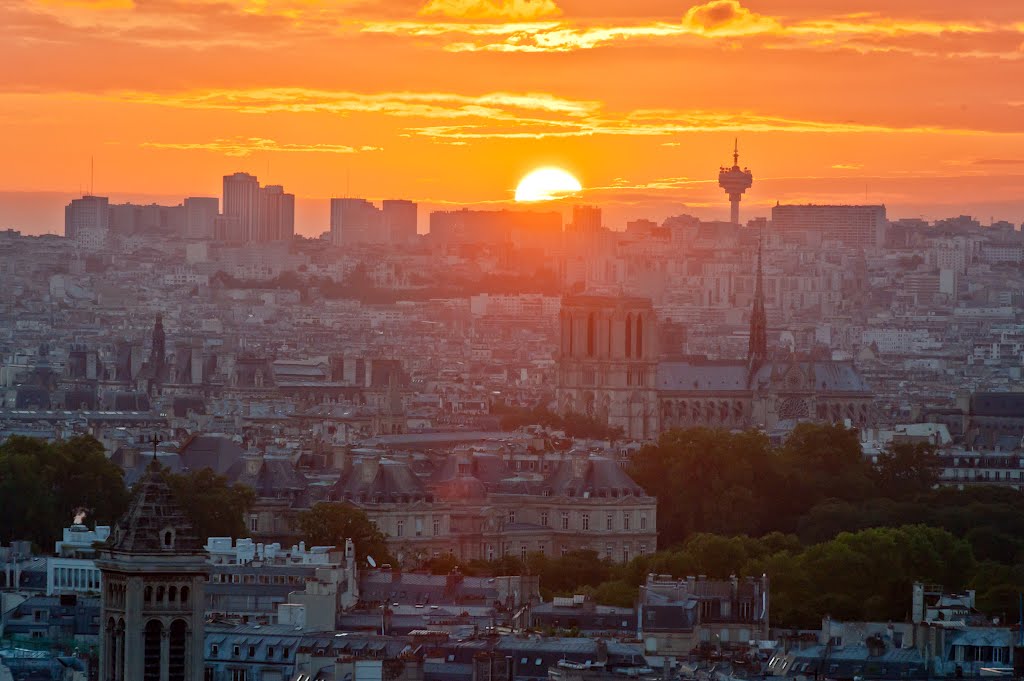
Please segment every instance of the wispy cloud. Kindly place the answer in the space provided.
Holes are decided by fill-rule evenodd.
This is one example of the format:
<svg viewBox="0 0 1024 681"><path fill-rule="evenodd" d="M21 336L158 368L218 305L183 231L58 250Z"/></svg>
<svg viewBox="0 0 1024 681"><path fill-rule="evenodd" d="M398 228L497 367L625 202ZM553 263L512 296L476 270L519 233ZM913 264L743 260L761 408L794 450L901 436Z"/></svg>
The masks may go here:
<svg viewBox="0 0 1024 681"><path fill-rule="evenodd" d="M421 16L443 16L451 18L476 20L481 19L495 19L521 21L560 15L562 11L553 0L429 0L420 11Z"/></svg>
<svg viewBox="0 0 1024 681"><path fill-rule="evenodd" d="M278 142L272 139L253 137L241 138L217 139L210 142L144 142L141 146L150 148L170 150L199 150L215 152L234 157L244 157L257 152L316 153L343 154L352 154L363 152L380 151L381 147L367 146L356 147L344 145L321 143L307 144Z"/></svg>
<svg viewBox="0 0 1024 681"><path fill-rule="evenodd" d="M638 109L623 111L609 110L599 101L570 99L549 94L496 92L473 95L445 92L397 92L367 93L296 88L188 91L176 93L124 92L98 96L115 101L187 109L213 109L253 115L274 113L356 115L369 114L406 121L390 128L399 135L423 137L450 144L487 139L536 139L605 136L668 137L700 132L866 133L958 135L1022 134L977 128L924 125L893 125L882 122L823 120L773 115L754 111L710 111L695 109Z"/></svg>
<svg viewBox="0 0 1024 681"><path fill-rule="evenodd" d="M916 56L948 56L949 52L898 44L905 39L982 35L1010 32L1024 33L1024 27L981 21L932 21L891 17L875 13L864 13L788 21L783 18L755 13L736 0L711 0L688 8L679 22L663 21L617 25L592 24L568 21L444 23L406 21L365 23L360 30L369 33L386 33L425 37L445 37L440 47L453 52L564 52L593 49L630 41L666 41L684 38L705 39L732 39L767 37L776 39L769 47L776 49L798 49L871 51L904 50ZM1019 50L998 51L981 44L976 49L958 50L962 57L1016 59ZM515 19L538 18L543 15L521 15ZM482 15L461 17L480 20Z"/></svg>

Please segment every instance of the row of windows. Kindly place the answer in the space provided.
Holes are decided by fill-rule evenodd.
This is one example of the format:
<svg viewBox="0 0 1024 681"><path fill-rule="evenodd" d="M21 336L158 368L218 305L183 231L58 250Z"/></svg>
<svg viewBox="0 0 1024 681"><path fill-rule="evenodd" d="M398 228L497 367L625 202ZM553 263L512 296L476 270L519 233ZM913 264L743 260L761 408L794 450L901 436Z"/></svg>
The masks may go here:
<svg viewBox="0 0 1024 681"><path fill-rule="evenodd" d="M306 582L306 578L302 576L291 575L241 574L215 573L210 576L209 581L213 583L280 585L304 585Z"/></svg>
<svg viewBox="0 0 1024 681"><path fill-rule="evenodd" d="M278 651L280 651L280 660L290 660L290 650L287 646L279 649L274 646L266 646L266 655L261 659L268 660L272 660L277 659ZM242 656L243 646L235 643L231 648L231 658L238 658ZM257 645L249 645L244 647L247 658L256 658ZM214 658L218 657L220 653L220 645L215 643L210 645L210 656Z"/></svg>
<svg viewBox="0 0 1024 681"><path fill-rule="evenodd" d="M424 536L424 518L414 518L415 536ZM395 537L401 537L405 536L405 520L396 520ZM439 536L441 533L441 523L440 519L432 519L432 536Z"/></svg>
<svg viewBox="0 0 1024 681"><path fill-rule="evenodd" d="M591 513L585 512L579 514L577 528L583 531L591 531ZM616 530L615 524L616 512L606 512L605 517L604 527L600 528L595 525L593 529ZM631 529L632 519L632 511L622 511L621 529L627 531ZM570 512L561 512L561 530L570 530ZM540 525L549 527L550 516L548 511L540 511ZM640 513L638 530L647 530L647 517L646 513ZM516 510L508 510L508 524L516 523Z"/></svg>
<svg viewBox="0 0 1024 681"><path fill-rule="evenodd" d="M525 561L531 551L527 543L523 542L519 544L519 558ZM485 546L485 556L488 561L493 561L496 557L495 547L492 543ZM622 546L622 562L627 563L631 558L631 548L628 543ZM610 560L614 560L614 545L610 543L605 546L604 557ZM645 555L648 551L648 543L642 542L637 545L637 555ZM535 552L547 556L547 545L543 542L538 542ZM512 555L514 550L512 543L507 543L502 548L502 555ZM570 548L562 545L561 555L569 554Z"/></svg>
<svg viewBox="0 0 1024 681"><path fill-rule="evenodd" d="M182 586L179 591L178 587L173 585L166 587L163 585L154 586L146 586L144 590L144 602L161 604L165 603L169 604L176 603L186 604L189 600L190 590L188 586Z"/></svg>

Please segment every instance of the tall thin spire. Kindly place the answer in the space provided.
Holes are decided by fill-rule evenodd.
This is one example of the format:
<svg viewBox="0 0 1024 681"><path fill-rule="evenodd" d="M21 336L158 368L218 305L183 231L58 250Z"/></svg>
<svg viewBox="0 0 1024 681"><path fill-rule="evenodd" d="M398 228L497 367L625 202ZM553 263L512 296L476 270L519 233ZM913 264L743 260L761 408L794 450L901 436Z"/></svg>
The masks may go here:
<svg viewBox="0 0 1024 681"><path fill-rule="evenodd" d="M734 138L734 167L738 167L738 138Z"/></svg>
<svg viewBox="0 0 1024 681"><path fill-rule="evenodd" d="M758 364L764 361L767 356L767 324L764 304L762 255L763 245L763 228L759 234L755 290L750 323L748 358L751 365Z"/></svg>

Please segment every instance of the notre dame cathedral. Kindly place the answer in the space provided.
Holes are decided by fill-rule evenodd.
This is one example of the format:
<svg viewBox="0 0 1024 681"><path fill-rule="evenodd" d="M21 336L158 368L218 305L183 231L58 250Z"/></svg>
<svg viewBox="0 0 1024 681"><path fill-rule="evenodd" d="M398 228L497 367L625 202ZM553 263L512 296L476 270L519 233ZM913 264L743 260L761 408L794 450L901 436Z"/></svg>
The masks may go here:
<svg viewBox="0 0 1024 681"><path fill-rule="evenodd" d="M760 253L759 254L747 360L712 360L693 357L680 362L660 359L658 319L649 298L581 294L563 297L560 324L558 404L561 413L575 412L594 416L612 426L621 427L629 439L651 439L670 428L700 426L739 429L755 427L771 429L786 421L850 422L858 427L871 423L872 392L852 362L841 362L810 354L803 357L788 351L768 354Z"/></svg>

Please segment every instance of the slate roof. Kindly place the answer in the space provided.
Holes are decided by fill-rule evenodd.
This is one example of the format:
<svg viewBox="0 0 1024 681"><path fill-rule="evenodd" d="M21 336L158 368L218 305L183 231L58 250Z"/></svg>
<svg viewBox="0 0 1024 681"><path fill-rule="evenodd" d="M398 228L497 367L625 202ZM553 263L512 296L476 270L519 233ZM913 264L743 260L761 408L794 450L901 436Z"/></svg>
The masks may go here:
<svg viewBox="0 0 1024 681"><path fill-rule="evenodd" d="M694 359L659 363L657 368L656 387L660 389L687 392L727 393L731 392L746 393L754 386L767 386L771 384L773 372L786 372L794 363L806 376L810 371L812 363L808 361L790 362L764 362L756 371L752 381L748 382L748 364L744 361L714 361ZM823 392L839 392L870 393L870 388L851 362L841 362L829 360L813 361L813 390Z"/></svg>
<svg viewBox="0 0 1024 681"><path fill-rule="evenodd" d="M554 495L561 495L577 497L614 497L631 495L644 496L644 491L614 460L590 455L582 465L582 470L578 470L573 461L562 461L544 482L544 487L550 489Z"/></svg>
<svg viewBox="0 0 1024 681"><path fill-rule="evenodd" d="M217 474L224 475L232 465L241 460L245 453L243 449L231 439L221 436L200 435L189 438L179 449L183 467L195 471L210 467Z"/></svg>
<svg viewBox="0 0 1024 681"><path fill-rule="evenodd" d="M135 486L128 510L117 522L105 546L117 552L139 554L178 555L203 553L202 544L195 534L194 527L174 498L158 463L152 461L144 475ZM169 546L165 545L163 534L169 528L173 531L173 540Z"/></svg>
<svg viewBox="0 0 1024 681"><path fill-rule="evenodd" d="M230 482L243 484L253 489L260 496L276 496L282 492L300 492L306 490L308 482L304 475L296 469L288 458L268 457L263 458L256 473L252 474L248 472L246 460L240 460L233 464L224 474Z"/></svg>
<svg viewBox="0 0 1024 681"><path fill-rule="evenodd" d="M422 498L426 496L424 485L407 464L382 457L371 479L364 475L365 462L361 465L356 465L336 483L332 491L332 497L336 499L348 499L381 503L396 502L406 498Z"/></svg>

